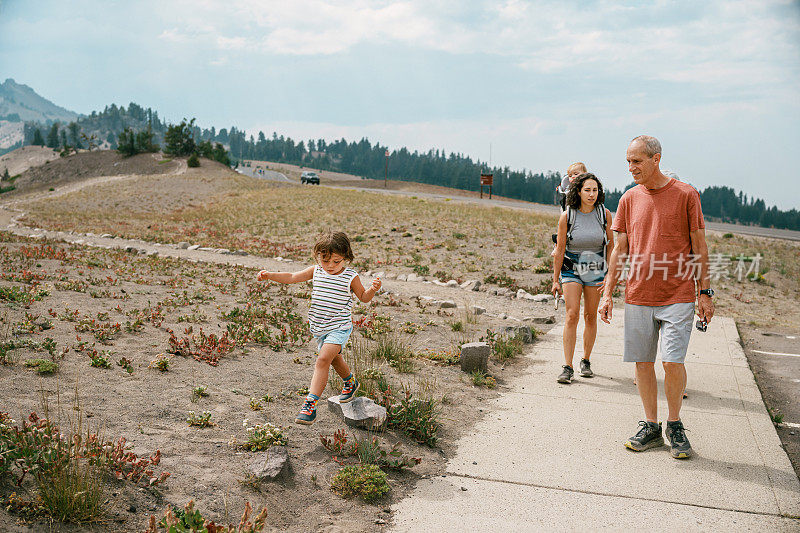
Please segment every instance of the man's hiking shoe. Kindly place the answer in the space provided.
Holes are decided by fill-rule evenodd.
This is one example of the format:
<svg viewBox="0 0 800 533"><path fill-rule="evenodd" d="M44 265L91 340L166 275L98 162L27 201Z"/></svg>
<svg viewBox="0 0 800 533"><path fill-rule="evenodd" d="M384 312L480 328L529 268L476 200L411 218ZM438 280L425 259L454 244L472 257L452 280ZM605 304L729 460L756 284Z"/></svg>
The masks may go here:
<svg viewBox="0 0 800 533"><path fill-rule="evenodd" d="M664 446L664 440L662 436L662 428L660 423L649 422L645 421L639 421L640 430L632 437L631 437L624 443L625 447L634 451L643 451L651 448Z"/></svg>
<svg viewBox="0 0 800 533"><path fill-rule="evenodd" d="M564 364L562 373L557 378L558 383L562 383L567 384L571 383L572 377L573 379L574 372L573 368Z"/></svg>
<svg viewBox="0 0 800 533"><path fill-rule="evenodd" d="M580 364L580 375L583 377L593 377L593 371L591 370L590 361L587 359L581 359Z"/></svg>
<svg viewBox="0 0 800 533"><path fill-rule="evenodd" d="M667 421L666 434L667 439L670 443L672 457L678 459L687 459L693 455L693 451L689 442L685 434L685 429L680 420L676 421Z"/></svg>
<svg viewBox="0 0 800 533"><path fill-rule="evenodd" d="M316 406L312 402L307 400L303 405L300 411L295 420L296 423L305 425L309 425L313 424L316 418Z"/></svg>
<svg viewBox="0 0 800 533"><path fill-rule="evenodd" d="M360 384L356 378L353 378L351 383L345 383L340 395L338 399L340 403L347 403L354 399L356 392L360 389Z"/></svg>

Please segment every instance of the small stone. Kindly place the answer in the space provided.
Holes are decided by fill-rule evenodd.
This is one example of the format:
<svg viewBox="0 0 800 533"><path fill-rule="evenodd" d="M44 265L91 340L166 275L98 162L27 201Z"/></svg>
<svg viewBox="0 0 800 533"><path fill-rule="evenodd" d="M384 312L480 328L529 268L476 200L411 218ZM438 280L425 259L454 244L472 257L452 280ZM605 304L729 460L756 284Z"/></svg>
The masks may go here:
<svg viewBox="0 0 800 533"><path fill-rule="evenodd" d="M194 245L188 246L187 250L198 250L200 247L201 246L196 244Z"/></svg>
<svg viewBox="0 0 800 533"><path fill-rule="evenodd" d="M442 308L457 308L457 304L453 301L449 300L439 301L439 307Z"/></svg>
<svg viewBox="0 0 800 533"><path fill-rule="evenodd" d="M248 252L247 252L243 250L237 250L234 252L234 255L242 256L246 256L249 255Z"/></svg>
<svg viewBox="0 0 800 533"><path fill-rule="evenodd" d="M285 472L288 461L288 452L285 446L273 446L264 452L260 452L256 454L254 460L247 466L247 471L255 477L261 480L273 480L279 477Z"/></svg>
<svg viewBox="0 0 800 533"><path fill-rule="evenodd" d="M502 329L502 334L508 337L520 339L524 344L529 344L533 343L534 339L533 334L530 327L526 326L509 326Z"/></svg>
<svg viewBox="0 0 800 533"><path fill-rule="evenodd" d="M497 293L495 293L499 296L504 296L510 293L511 292L510 289L509 289L505 287L500 287L502 288L497 289Z"/></svg>
<svg viewBox="0 0 800 533"><path fill-rule="evenodd" d="M201 251L206 251L211 252L215 251L215 249L210 247L199 247L198 250Z"/></svg>
<svg viewBox="0 0 800 533"><path fill-rule="evenodd" d="M549 302L553 297L552 295L548 294L535 294L537 295L533 295L533 300L537 302Z"/></svg>
<svg viewBox="0 0 800 533"><path fill-rule="evenodd" d="M467 488L463 486L461 487L461 491L467 491Z"/></svg>
<svg viewBox="0 0 800 533"><path fill-rule="evenodd" d="M228 249L222 248L218 249L215 251L220 254L229 254L232 252Z"/></svg>
<svg viewBox="0 0 800 533"><path fill-rule="evenodd" d="M128 509L126 510L130 513L135 513L137 512L137 508L133 505L129 505Z"/></svg>
<svg viewBox="0 0 800 533"><path fill-rule="evenodd" d="M452 280L447 281L445 285L449 287L453 287L454 288L459 286L458 282L456 280Z"/></svg>
<svg viewBox="0 0 800 533"><path fill-rule="evenodd" d="M187 249L191 246L190 245L188 242L182 241L178 243L178 248L183 249Z"/></svg>
<svg viewBox="0 0 800 533"><path fill-rule="evenodd" d="M554 324L555 322L555 316L553 315L548 315L550 316L540 317L529 317L531 322L535 324Z"/></svg>
<svg viewBox="0 0 800 533"><path fill-rule="evenodd" d="M486 309L482 307L475 305L470 306L470 310L473 314L478 315L484 314L486 311Z"/></svg>
<svg viewBox="0 0 800 533"><path fill-rule="evenodd" d="M399 281L407 281L407 275L405 274L398 274L396 278Z"/></svg>
<svg viewBox="0 0 800 533"><path fill-rule="evenodd" d="M101 235L101 238L113 238L113 235L111 234L106 233Z"/></svg>
<svg viewBox="0 0 800 533"><path fill-rule="evenodd" d="M343 404L339 402L338 396L333 396L328 398L327 402L329 410L342 417L348 426L373 430L380 429L386 421L387 413L385 408L377 404L371 399L364 397L360 397L356 398L350 402Z"/></svg>
<svg viewBox="0 0 800 533"><path fill-rule="evenodd" d="M386 524L386 520L382 519L383 518L379 518L375 520L375 524L379 524L381 525Z"/></svg>
<svg viewBox="0 0 800 533"><path fill-rule="evenodd" d="M438 286L445 286L447 285L443 282L436 279L432 280L431 282L434 284Z"/></svg>
<svg viewBox="0 0 800 533"><path fill-rule="evenodd" d="M465 372L472 372L478 370L484 372L488 371L488 360L490 353L490 348L488 344L484 342L475 342L471 343L467 343L461 346L461 353L460 358L461 370Z"/></svg>

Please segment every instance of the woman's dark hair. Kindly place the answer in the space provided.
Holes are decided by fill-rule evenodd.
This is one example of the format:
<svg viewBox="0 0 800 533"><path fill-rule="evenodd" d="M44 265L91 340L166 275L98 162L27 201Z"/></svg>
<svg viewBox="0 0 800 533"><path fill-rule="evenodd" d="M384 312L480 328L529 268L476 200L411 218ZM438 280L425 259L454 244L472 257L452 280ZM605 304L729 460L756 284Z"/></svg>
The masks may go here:
<svg viewBox="0 0 800 533"><path fill-rule="evenodd" d="M341 256L346 260L351 262L354 260L354 256L349 239L344 232L338 232L328 231L320 234L317 239L313 249L314 257L321 254L324 259L329 258L334 253Z"/></svg>
<svg viewBox="0 0 800 533"><path fill-rule="evenodd" d="M579 209L581 205L580 191L587 180L594 180L598 186L598 195L594 205L596 206L604 203L605 197L603 186L599 179L593 173L584 173L575 178L566 195L566 205L575 209Z"/></svg>

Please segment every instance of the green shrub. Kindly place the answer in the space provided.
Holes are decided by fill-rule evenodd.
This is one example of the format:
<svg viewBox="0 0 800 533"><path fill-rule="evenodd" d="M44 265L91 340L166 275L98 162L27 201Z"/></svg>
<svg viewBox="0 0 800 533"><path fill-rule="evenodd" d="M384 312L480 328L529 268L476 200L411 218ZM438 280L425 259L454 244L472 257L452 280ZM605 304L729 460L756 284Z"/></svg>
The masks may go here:
<svg viewBox="0 0 800 533"><path fill-rule="evenodd" d="M154 515L150 516L149 524L145 533L157 533L162 530L168 533L206 533L210 532L221 533L257 533L264 529L267 516L267 508L263 507L259 514L255 516L251 522L252 507L249 502L245 502L245 508L238 526L225 526L217 525L212 521L205 519L199 511L194 509L194 502L190 501L182 510L175 507L167 509L163 518L157 523Z"/></svg>
<svg viewBox="0 0 800 533"><path fill-rule="evenodd" d="M494 354L500 362L504 362L517 356L523 351L523 341L517 337L509 337L501 336L492 342L492 350Z"/></svg>
<svg viewBox="0 0 800 533"><path fill-rule="evenodd" d="M342 468L334 477L331 484L331 489L337 494L345 498L360 496L367 502L372 502L378 500L390 491L386 473L374 464L359 464Z"/></svg>
<svg viewBox="0 0 800 533"><path fill-rule="evenodd" d="M438 440L438 433L440 426L438 419L438 406L436 401L432 399L425 399L413 398L411 392L407 390L400 402L394 405L390 395L385 395L382 403L387 409L388 420L386 424L390 427L399 428L417 442L431 447L435 446Z"/></svg>
<svg viewBox="0 0 800 533"><path fill-rule="evenodd" d="M472 372L471 371L470 376L474 386L485 386L490 389L494 389L497 385L496 380L491 376L486 373L479 370L476 370Z"/></svg>
<svg viewBox="0 0 800 533"><path fill-rule="evenodd" d="M200 162L198 157L196 153L190 156L187 161L187 166L191 168L196 168L200 166Z"/></svg>
<svg viewBox="0 0 800 533"><path fill-rule="evenodd" d="M25 367L35 368L38 373L43 375L47 375L55 373L58 369L58 364L52 361L47 360L43 359L33 359L25 362Z"/></svg>

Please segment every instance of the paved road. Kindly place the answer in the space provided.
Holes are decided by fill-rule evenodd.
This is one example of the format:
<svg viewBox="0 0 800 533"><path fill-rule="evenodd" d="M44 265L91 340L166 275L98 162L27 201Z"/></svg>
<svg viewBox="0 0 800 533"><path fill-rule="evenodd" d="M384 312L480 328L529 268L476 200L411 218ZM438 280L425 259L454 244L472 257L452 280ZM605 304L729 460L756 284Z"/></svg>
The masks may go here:
<svg viewBox="0 0 800 533"><path fill-rule="evenodd" d="M681 414L697 456L684 462L672 459L665 447L636 454L624 448L622 442L635 431L643 409L632 381L633 367L621 361L623 312L616 310L611 326L601 325L592 359L596 377L589 379L578 378L570 385L558 385L555 378L560 370L562 326L556 326L528 351L529 370L511 383L511 392L484 405L485 417L461 440L444 476L421 480L410 496L394 506L394 531L579 531L653 529L663 531L800 531L800 483L778 438L746 360L733 319L716 316L705 334L693 334L686 365L689 376L687 399ZM658 411L663 419L667 408L661 393ZM658 370L660 387L663 391L663 371Z"/></svg>
<svg viewBox="0 0 800 533"><path fill-rule="evenodd" d="M235 170L240 173L247 176L257 178L277 181L294 182L290 179L285 175L276 171L266 170L262 170L262 174L257 174L254 168L240 166Z"/></svg>

